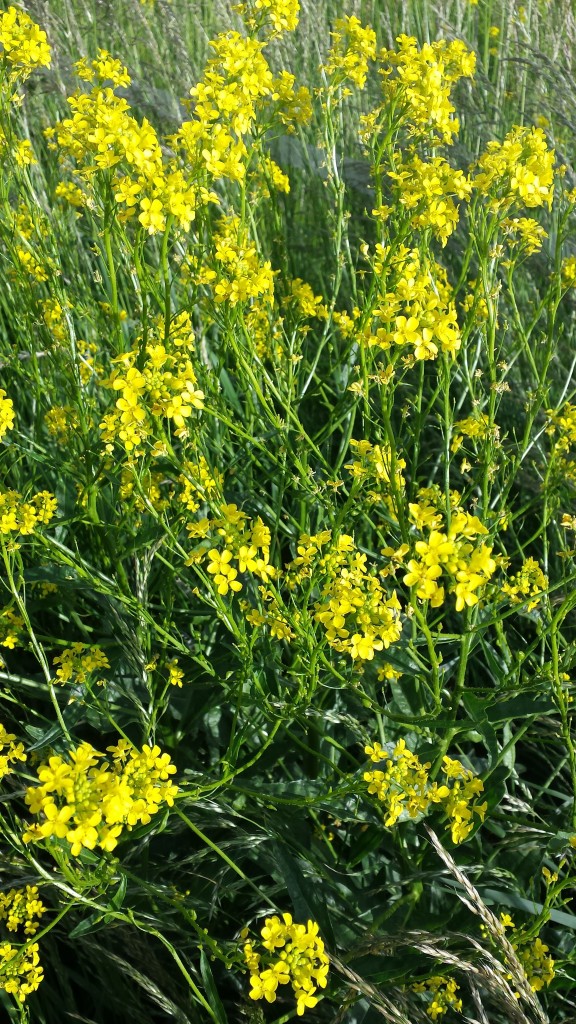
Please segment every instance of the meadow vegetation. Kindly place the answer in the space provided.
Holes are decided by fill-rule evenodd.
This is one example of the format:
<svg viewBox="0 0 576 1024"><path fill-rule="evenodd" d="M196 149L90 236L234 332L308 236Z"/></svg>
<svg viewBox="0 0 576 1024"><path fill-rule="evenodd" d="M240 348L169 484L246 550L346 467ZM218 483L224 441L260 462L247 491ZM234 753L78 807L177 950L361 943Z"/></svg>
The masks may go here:
<svg viewBox="0 0 576 1024"><path fill-rule="evenodd" d="M174 0L39 0L0 8L0 842L0 1014L16 1024L123 1024L275 1022L503 1024L569 1024L575 1014L576 742L573 725L576 660L576 154L574 150L576 25L571 2L488 0L338 3L259 0L216 5Z"/></svg>

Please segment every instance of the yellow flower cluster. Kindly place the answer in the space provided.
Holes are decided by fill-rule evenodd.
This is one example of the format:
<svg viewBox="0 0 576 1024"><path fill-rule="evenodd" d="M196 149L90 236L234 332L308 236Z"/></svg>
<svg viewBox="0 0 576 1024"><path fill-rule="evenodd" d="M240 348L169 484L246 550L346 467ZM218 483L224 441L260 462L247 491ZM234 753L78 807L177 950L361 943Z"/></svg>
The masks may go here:
<svg viewBox="0 0 576 1024"><path fill-rule="evenodd" d="M0 610L0 646L12 649L17 645L20 635L24 629L24 621L22 617L16 613L9 604Z"/></svg>
<svg viewBox="0 0 576 1024"><path fill-rule="evenodd" d="M375 482L379 492L386 494L390 493L392 482L394 490L399 491L406 483L402 472L406 467L405 460L396 456L393 458L392 451L389 445L373 445L366 440L359 440L351 439L350 445L357 457L350 463L345 465L355 479Z"/></svg>
<svg viewBox="0 0 576 1024"><path fill-rule="evenodd" d="M550 420L550 424L547 431L549 434L556 435L555 440L555 450L558 452L567 452L571 447L576 446L576 406L569 402L565 402L561 410L548 409L547 414Z"/></svg>
<svg viewBox="0 0 576 1024"><path fill-rule="evenodd" d="M394 682L402 677L403 673L394 668L390 663L385 663L379 667L377 671L377 677L379 682Z"/></svg>
<svg viewBox="0 0 576 1024"><path fill-rule="evenodd" d="M64 649L60 655L54 657L52 664L61 666L56 671L57 682L63 684L71 682L75 684L82 684L86 682L91 674L101 668L109 668L110 664L107 657L98 645L90 645L80 642L74 642L70 648Z"/></svg>
<svg viewBox="0 0 576 1024"><path fill-rule="evenodd" d="M29 240L35 235L39 238L43 238L47 236L49 232L48 223L40 208L36 207L34 210L34 219L32 216L29 208L22 202L14 209L10 209L6 213L9 220L10 228L16 238L17 237L22 240Z"/></svg>
<svg viewBox="0 0 576 1024"><path fill-rule="evenodd" d="M492 556L492 546L477 541L478 537L488 534L488 530L477 517L466 512L456 504L451 513L448 529L442 530L443 518L434 502L437 496L434 492L420 491L420 502L409 504L409 517L415 528L424 534L425 539L415 541L414 550L417 557L409 560L406 566L408 571L402 579L406 585L415 589L416 597L422 601L430 601L432 607L439 607L445 602L445 587L438 582L446 574L449 580L449 592L456 596L456 611L461 611L478 603L480 596L479 592L489 580L497 568L497 562ZM387 547L382 553L396 562L401 562L409 549L404 544L397 552Z"/></svg>
<svg viewBox="0 0 576 1024"><path fill-rule="evenodd" d="M276 104L275 113L279 123L290 135L296 133L298 127L308 124L312 118L312 101L309 89L304 86L296 86L296 76L283 69L274 80L273 86L274 90L272 95Z"/></svg>
<svg viewBox="0 0 576 1024"><path fill-rule="evenodd" d="M564 259L561 266L561 275L563 287L568 289L576 286L576 256L569 256Z"/></svg>
<svg viewBox="0 0 576 1024"><path fill-rule="evenodd" d="M546 431L551 437L553 442L551 454L554 458L555 475L559 478L568 481L572 484L576 483L576 469L573 452L576 447L576 405L570 402L565 402L559 410L550 409L546 410L549 421Z"/></svg>
<svg viewBox="0 0 576 1024"><path fill-rule="evenodd" d="M57 146L75 162L77 174L87 187L93 184L96 170L115 169L113 188L115 200L125 221L138 213L138 221L150 235L164 231L168 217L172 217L183 230L187 231L195 216L196 206L208 197L187 178L175 159L164 160L161 144L152 125L145 119L140 123L131 115L129 101L116 95L114 90L131 82L127 69L106 51L100 50L96 59L90 62L82 60L75 64L79 77L94 85L89 92L77 92L67 99L73 116L64 119L45 132L53 147ZM81 205L76 197L78 186L71 182L73 205Z"/></svg>
<svg viewBox="0 0 576 1024"><path fill-rule="evenodd" d="M295 278L290 281L290 291L287 300L288 307L296 310L300 317L307 318L318 318L325 319L328 315L328 310L321 297L315 295L310 285L299 278Z"/></svg>
<svg viewBox="0 0 576 1024"><path fill-rule="evenodd" d="M371 321L361 336L361 340L370 346L377 346L384 351L409 348L410 359L421 360L435 359L441 350L454 355L460 347L461 341L455 305L445 271L436 261L430 262L415 249L410 249L403 245L393 248L377 243L372 267L380 285L380 296Z"/></svg>
<svg viewBox="0 0 576 1024"><path fill-rule="evenodd" d="M508 239L509 244L515 255L520 255L527 257L539 251L542 247L542 242L548 235L544 228L533 218L515 217L503 219L502 227Z"/></svg>
<svg viewBox="0 0 576 1024"><path fill-rule="evenodd" d="M97 58L92 61L82 58L74 64L78 77L85 81L92 83L96 80L101 84L107 81L111 81L113 88L130 86L131 82L128 72L120 60L112 57L107 51L100 49Z"/></svg>
<svg viewBox="0 0 576 1024"><path fill-rule="evenodd" d="M54 496L48 491L43 491L36 494L29 501L25 501L20 493L13 490L0 492L0 535L19 534L24 536L32 534L39 525L47 525L52 519L57 509L57 502Z"/></svg>
<svg viewBox="0 0 576 1024"><path fill-rule="evenodd" d="M294 31L298 24L300 7L299 0L250 0L234 5L233 10L240 14L248 28L252 31L257 31L264 27L270 37L275 37L286 31Z"/></svg>
<svg viewBox="0 0 576 1024"><path fill-rule="evenodd" d="M6 391L0 388L0 441L4 437L7 432L13 428L15 416L13 404L12 400L7 397Z"/></svg>
<svg viewBox="0 0 576 1024"><path fill-rule="evenodd" d="M11 6L0 14L0 57L7 68L9 82L26 79L35 68L50 66L51 53L45 32L36 25L26 13Z"/></svg>
<svg viewBox="0 0 576 1024"><path fill-rule="evenodd" d="M193 513L197 512L203 502L214 498L221 492L223 477L218 469L211 470L205 456L200 456L197 462L185 461L183 465L183 472L178 478L181 488L178 499L188 511Z"/></svg>
<svg viewBox="0 0 576 1024"><path fill-rule="evenodd" d="M242 136L248 135L257 121L257 102L273 93L273 75L262 53L265 44L254 39L246 39L235 31L220 34L210 45L215 55L207 63L203 79L189 91L194 104L195 119L183 122L174 139L183 149L194 166L204 167L211 179L225 178L240 181L245 177L248 152Z"/></svg>
<svg viewBox="0 0 576 1024"><path fill-rule="evenodd" d="M43 817L42 822L30 825L22 838L25 842L45 840L53 836L68 841L73 856L79 856L83 848L93 850L97 846L108 853L114 850L124 829L148 823L162 804L173 805L178 788L169 778L176 770L167 753L162 754L159 747L146 745L139 751L126 740L120 740L118 744L107 748L112 757L109 761L89 743L85 742L69 752L68 760L56 754L38 769L39 785L27 788L25 799L32 813Z"/></svg>
<svg viewBox="0 0 576 1024"><path fill-rule="evenodd" d="M248 602L240 602L247 622L257 628L265 626L269 631L271 636L276 639L289 641L293 639L295 634L273 595L263 587L259 588L263 599L268 602L263 611L250 607Z"/></svg>
<svg viewBox="0 0 576 1024"><path fill-rule="evenodd" d="M72 435L78 428L80 424L78 413L74 407L69 405L63 406L54 406L44 415L44 422L50 435L57 440L61 445L69 442Z"/></svg>
<svg viewBox="0 0 576 1024"><path fill-rule="evenodd" d="M368 784L368 792L375 795L385 806L387 816L385 822L386 827L392 827L404 814L412 819L426 813L433 804L440 804L450 820L452 840L456 845L466 839L474 827L473 813L483 820L488 803L478 804L475 797L483 791L483 783L458 761L444 756L442 771L445 777L444 784L429 781L430 763L422 763L417 756L408 749L404 740L399 740L391 755L377 742L365 748L365 753L376 763L384 761L388 762L385 771L379 769L365 772L363 778Z"/></svg>
<svg viewBox="0 0 576 1024"><path fill-rule="evenodd" d="M205 543L194 551L186 564L196 564L208 558L207 572L212 576L218 594L224 596L230 592L239 592L242 588L242 584L238 578L238 573L250 573L265 584L276 577L276 569L269 563L271 536L270 531L259 516L256 520L250 520L248 516L234 504L221 505L220 515L211 519L205 518L197 524L191 524L188 529L191 536L201 536L205 538L212 532L212 537L207 540L218 538L218 542L224 544L223 548L209 547Z"/></svg>
<svg viewBox="0 0 576 1024"><path fill-rule="evenodd" d="M486 442L491 440L495 443L498 443L499 437L499 429L496 424L490 425L488 416L484 413L476 410L470 416L458 421L454 423L451 450L455 453L460 449L463 443L464 437L470 438L475 441Z"/></svg>
<svg viewBox="0 0 576 1024"><path fill-rule="evenodd" d="M533 991L539 991L550 984L555 975L555 966L553 958L549 955L549 948L538 936L533 942L518 948L513 940L512 945L517 949L518 955L528 978L529 983Z"/></svg>
<svg viewBox="0 0 576 1024"><path fill-rule="evenodd" d="M499 915L504 928L512 929L510 940L513 947L516 952L528 979L529 984L533 991L540 991L551 983L555 975L555 962L549 954L549 948L538 936L532 941L524 936L521 930L517 930L513 920L508 913Z"/></svg>
<svg viewBox="0 0 576 1024"><path fill-rule="evenodd" d="M371 746L365 746L365 752L375 764L384 761L389 761L386 771L374 770L365 772L363 778L368 784L368 792L377 796L378 800L385 804L387 813L385 825L391 828L405 812L411 818L415 818L429 809L431 803L440 803L445 787L441 790L437 783L430 784L428 776L429 764L422 764L417 756L408 749L404 740L399 740L395 747L392 756L376 742Z"/></svg>
<svg viewBox="0 0 576 1024"><path fill-rule="evenodd" d="M550 424L547 430L549 434L555 435L555 452L567 452L571 448L576 446L576 405L566 401L562 407L562 409L557 411L550 409L546 410L550 420Z"/></svg>
<svg viewBox="0 0 576 1024"><path fill-rule="evenodd" d="M0 948L0 989L14 996L20 1003L24 1002L27 996L38 988L43 978L43 971L39 963L39 948L37 943L26 943L20 947L15 947L8 943L1 943ZM26 885L25 889L13 889L0 895L0 921L4 921L9 932L15 932L22 928L27 939L35 935L39 928L41 916L46 912L46 908L40 899L38 887Z"/></svg>
<svg viewBox="0 0 576 1024"><path fill-rule="evenodd" d="M22 743L13 743L16 738L15 734L8 733L4 725L0 724L0 780L14 771L13 764L19 761L25 761L26 757Z"/></svg>
<svg viewBox="0 0 576 1024"><path fill-rule="evenodd" d="M9 931L16 931L22 926L26 936L34 936L38 930L41 916L45 913L46 908L39 897L38 887L26 885L25 889L12 889L7 892L0 893L0 920L6 922L6 926Z"/></svg>
<svg viewBox="0 0 576 1024"><path fill-rule="evenodd" d="M459 987L455 980L439 976L435 976L423 982L417 983L412 986L413 992L424 993L431 997L427 1002L426 1013L434 1021L441 1017L450 1009L459 1013L462 1009L462 1001L457 995Z"/></svg>
<svg viewBox="0 0 576 1024"><path fill-rule="evenodd" d="M12 134L9 140L4 131L0 126L0 156L3 161L9 158L10 152L13 156L16 164L20 167L28 166L36 162L33 149L28 139L17 139Z"/></svg>
<svg viewBox="0 0 576 1024"><path fill-rule="evenodd" d="M261 195L269 198L271 192L278 191L288 194L290 191L290 182L289 178L272 158L265 154L261 157L260 166L262 181L260 185L261 191Z"/></svg>
<svg viewBox="0 0 576 1024"><path fill-rule="evenodd" d="M468 200L473 186L462 170L454 169L442 157L436 157L427 162L415 155L407 160L398 162L394 171L389 171L388 175L396 184L396 193L399 204L409 210L416 210L410 222L413 228L430 229L444 246L458 224L459 212L454 199Z"/></svg>
<svg viewBox="0 0 576 1024"><path fill-rule="evenodd" d="M476 189L490 197L491 206L496 210L506 210L514 203L519 201L529 208L552 204L554 185L554 151L548 149L546 138L542 128L515 126L506 136L502 144L494 140L489 142L486 151L477 162L478 171L473 182Z"/></svg>
<svg viewBox="0 0 576 1024"><path fill-rule="evenodd" d="M55 188L55 196L74 207L82 208L90 204L91 201L85 191L82 190L79 185L69 181L60 181Z"/></svg>
<svg viewBox="0 0 576 1024"><path fill-rule="evenodd" d="M538 605L544 592L548 589L549 583L548 578L544 573L535 558L529 557L524 562L519 572L502 585L501 590L509 597L512 604L522 603L528 612L534 610Z"/></svg>
<svg viewBox="0 0 576 1024"><path fill-rule="evenodd" d="M203 257L201 267L194 276L196 283L210 286L216 303L228 302L232 306L258 299L262 303L272 305L274 298L274 274L269 261L261 261L255 244L245 234L241 227L239 218L235 216L222 218L214 234L214 253L211 267Z"/></svg>
<svg viewBox="0 0 576 1024"><path fill-rule="evenodd" d="M457 844L466 839L474 827L473 814L477 814L483 822L487 808L487 802L477 803L476 798L484 789L482 781L474 776L473 772L467 769L457 760L444 756L442 771L446 778L449 790L448 795L443 798L442 805L450 821L452 841Z"/></svg>
<svg viewBox="0 0 576 1024"><path fill-rule="evenodd" d="M203 78L190 92L195 118L183 122L178 131L169 141L171 146L183 155L184 161L194 169L205 172L208 183L224 178L239 181L244 181L250 160L261 147L252 140L245 141L254 131L261 115L270 125L275 121L293 130L295 124L304 124L311 116L310 93L303 87L295 89L295 77L284 71L276 80L262 52L267 43L241 36L237 31L219 34L210 44L215 55L207 62ZM287 23L295 13L293 3L291 13L286 7L288 0L270 0L265 6L261 0L262 14L277 15L276 25L284 19ZM205 192L205 200L217 197Z"/></svg>
<svg viewBox="0 0 576 1024"><path fill-rule="evenodd" d="M347 80L351 81L360 89L364 88L368 71L368 62L376 59L376 34L370 26L363 26L357 17L350 16L336 19L331 36L331 46L326 64L323 69L332 87L339 86Z"/></svg>
<svg viewBox="0 0 576 1024"><path fill-rule="evenodd" d="M372 660L375 652L388 647L398 641L402 630L401 607L395 592L390 595L384 591L375 568L368 563L367 556L358 550L351 535L342 534L333 541L330 530L313 536L303 535L299 538L296 558L286 567L288 584L291 588L313 575L321 581L320 597L314 604L314 619L324 627L327 641L336 651L349 655L352 659Z"/></svg>
<svg viewBox="0 0 576 1024"><path fill-rule="evenodd" d="M131 459L127 459L122 468L120 478L119 496L122 502L131 499L133 509L140 513L150 511L150 506L159 513L167 509L174 494L173 489L166 493L165 488L168 482L164 473L159 470L148 469L139 465ZM160 447L152 448L152 456L161 454ZM134 518L134 526L137 530L141 524L141 519Z"/></svg>
<svg viewBox="0 0 576 1024"><path fill-rule="evenodd" d="M2 943L0 947L0 989L15 997L19 1003L24 1003L28 995L37 990L44 977L43 969L40 965L39 954L39 947L37 943L27 943L19 948L13 946L9 943Z"/></svg>
<svg viewBox="0 0 576 1024"><path fill-rule="evenodd" d="M35 281L39 283L46 282L49 278L51 272L54 272L54 268L49 261L43 261L37 257L34 251L25 248L21 246L17 246L15 252L21 268Z"/></svg>
<svg viewBox="0 0 576 1024"><path fill-rule="evenodd" d="M131 350L112 360L122 368L114 369L110 377L102 382L102 386L121 393L115 404L115 410L105 415L100 425L107 451L112 452L116 442L136 457L143 452L140 447L144 440L154 434L154 418L166 417L179 431L184 429L193 409L202 410L204 402L204 393L197 388L197 377L189 357L193 349L193 335L188 313L178 316L178 333L171 332L166 341L160 341L163 331L159 324L149 331L142 365L142 339L138 338ZM183 331L187 339L187 345L182 343Z"/></svg>
<svg viewBox="0 0 576 1024"><path fill-rule="evenodd" d="M462 41L456 40L449 43L443 40L425 44L419 49L416 38L402 35L397 38L398 50L382 51L381 60L386 64L380 71L383 77L384 105L363 119L363 135L371 134L380 115L391 107L396 113L398 124L406 126L410 135L427 138L431 144L442 142L450 144L459 129L459 122L453 115L456 109L450 101L452 86L463 77L470 77L474 74L476 58L474 53L468 50Z"/></svg>
<svg viewBox="0 0 576 1024"><path fill-rule="evenodd" d="M165 664L168 671L168 683L179 688L183 688L184 673L180 666L177 658L173 658Z"/></svg>
<svg viewBox="0 0 576 1024"><path fill-rule="evenodd" d="M63 307L57 298L47 298L42 303L43 319L46 326L54 339L58 342L69 341L69 333L65 310L68 306Z"/></svg>
<svg viewBox="0 0 576 1024"><path fill-rule="evenodd" d="M309 920L306 925L294 923L290 914L284 913L281 920L278 916L267 918L261 932L261 953L254 948L254 942L249 938L247 929L243 931L242 938L246 940L243 947L244 959L250 972L250 998L254 1000L264 999L271 1004L277 997L278 986L291 984L296 1000L298 1016L302 1016L306 1009L314 1007L318 1001L316 994L319 988L326 988L329 965L329 959L325 951L324 944L318 933L318 924Z"/></svg>

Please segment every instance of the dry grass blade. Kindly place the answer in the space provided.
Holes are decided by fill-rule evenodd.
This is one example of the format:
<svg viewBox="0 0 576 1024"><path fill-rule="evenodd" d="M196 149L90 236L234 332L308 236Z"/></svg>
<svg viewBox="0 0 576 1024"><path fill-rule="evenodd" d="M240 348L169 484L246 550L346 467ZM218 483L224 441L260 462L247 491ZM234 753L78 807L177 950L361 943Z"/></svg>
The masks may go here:
<svg viewBox="0 0 576 1024"><path fill-rule="evenodd" d="M465 891L468 899L462 893L457 893L459 899L474 913L480 917L497 946L502 953L512 981L521 998L527 1003L537 1019L542 1024L549 1024L549 1020L535 996L530 986L523 967L505 933L503 926L493 913L483 902L477 890L458 867L448 851L443 847L433 830L426 826L430 840L440 858Z"/></svg>
<svg viewBox="0 0 576 1024"><path fill-rule="evenodd" d="M104 950L104 955L118 966L127 977L132 979L151 997L155 1004L163 1010L177 1024L192 1024L191 1020L183 1010L174 1003L172 999L163 992L154 981L127 961L110 950ZM100 947L95 947L97 951L101 952Z"/></svg>
<svg viewBox="0 0 576 1024"><path fill-rule="evenodd" d="M506 1024L532 1024L533 1019L527 1016L508 980L509 973L508 964L504 966L495 956L472 937L459 933L446 934L438 937L426 932L410 931L397 936L390 936L383 942L373 941L355 950L355 955L376 954L390 954L404 946L409 946L434 961L464 976L472 992L476 1007L480 1014L480 1021L474 1024L491 1024L481 1000L480 989L488 995L492 1004L498 1007L505 1016ZM471 958L465 957L460 950L456 953L446 948L448 943L453 940L471 945L474 949Z"/></svg>
<svg viewBox="0 0 576 1024"><path fill-rule="evenodd" d="M414 1020L407 1017L405 1013L376 987L368 982L337 957L331 956L331 963L347 980L351 988L369 1000L371 1005L384 1019L392 1024L414 1024ZM399 991L395 994L396 1002L400 995ZM335 1018L335 1024L339 1018Z"/></svg>
<svg viewBox="0 0 576 1024"><path fill-rule="evenodd" d="M478 1024L490 1024L488 1017L487 1017L483 1006L480 992L475 982L469 979L470 990L474 1004L478 1014Z"/></svg>
<svg viewBox="0 0 576 1024"><path fill-rule="evenodd" d="M514 992L508 982L508 971L493 954L470 937L462 936L481 954L481 958L473 962L451 952L443 947L441 939L438 943L432 940L423 941L416 938L413 943L414 947L427 956L441 960L452 968L465 974L468 982L476 990L479 1001L481 997L476 983L483 987L505 1012L509 1024L530 1024L530 1020L517 1000ZM477 1005L485 1012L481 1000Z"/></svg>

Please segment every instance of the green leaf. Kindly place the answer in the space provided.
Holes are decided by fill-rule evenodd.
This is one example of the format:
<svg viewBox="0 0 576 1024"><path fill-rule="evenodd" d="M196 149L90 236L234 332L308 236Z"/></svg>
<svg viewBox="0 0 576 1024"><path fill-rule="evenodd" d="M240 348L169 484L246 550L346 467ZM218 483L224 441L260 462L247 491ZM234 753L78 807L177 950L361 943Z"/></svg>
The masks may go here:
<svg viewBox="0 0 576 1024"><path fill-rule="evenodd" d="M109 907L115 910L119 910L123 904L127 889L127 876L123 875L116 891L110 902Z"/></svg>
<svg viewBox="0 0 576 1024"><path fill-rule="evenodd" d="M536 697L534 694L526 693L493 704L486 709L486 715L489 722L494 723L515 720L523 720L528 717L538 717L553 714L557 711L550 697L546 695Z"/></svg>
<svg viewBox="0 0 576 1024"><path fill-rule="evenodd" d="M28 747L28 751L34 751L49 747L54 748L58 744L55 742L65 737L58 720L47 729L42 729L38 727L30 725L26 725L26 731L35 741ZM72 732L75 725L85 717L86 711L81 702L75 702L64 709L62 713L63 720L70 731Z"/></svg>
<svg viewBox="0 0 576 1024"><path fill-rule="evenodd" d="M68 936L69 939L73 939L99 930L105 926L105 919L101 912L95 912L90 915L75 926Z"/></svg>
<svg viewBox="0 0 576 1024"><path fill-rule="evenodd" d="M218 994L215 983L209 960L204 950L200 948L200 968L207 998L210 1005L219 1024L228 1024L228 1019L222 1003Z"/></svg>
<svg viewBox="0 0 576 1024"><path fill-rule="evenodd" d="M354 844L353 851L353 855L348 862L348 867L352 868L359 864L366 856L378 848L382 842L382 832L383 826L371 827L365 830Z"/></svg>
<svg viewBox="0 0 576 1024"><path fill-rule="evenodd" d="M326 905L319 902L313 890L313 882L304 876L297 862L283 845L273 841L272 846L273 857L281 872L292 902L296 918L303 923L309 919L316 921L319 925L324 938L329 945L335 947L336 943L330 919Z"/></svg>

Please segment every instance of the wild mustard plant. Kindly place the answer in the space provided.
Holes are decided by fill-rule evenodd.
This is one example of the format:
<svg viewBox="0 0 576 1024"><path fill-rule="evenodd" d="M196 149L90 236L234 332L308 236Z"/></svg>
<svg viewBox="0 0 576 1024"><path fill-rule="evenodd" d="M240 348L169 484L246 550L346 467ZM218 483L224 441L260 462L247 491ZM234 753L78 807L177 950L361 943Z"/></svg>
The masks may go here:
<svg viewBox="0 0 576 1024"><path fill-rule="evenodd" d="M318 998L315 994L318 990L326 987L329 967L329 959L324 950L324 944L318 933L318 923L309 920L307 925L293 923L291 914L283 913L282 919L277 916L267 918L261 932L261 953L250 938L247 928L241 933L244 940L243 955L250 974L250 998L254 1000L264 999L268 1002L275 1002L279 986L291 984L296 1001L297 1015L302 1016L305 1010L316 1006Z"/></svg>
<svg viewBox="0 0 576 1024"><path fill-rule="evenodd" d="M38 769L39 786L27 788L25 800L33 814L42 814L44 820L39 824L32 824L24 834L24 843L55 837L66 840L70 845L72 856L78 856L83 848L92 849L96 847L109 852L115 848L124 827L132 828L139 823L147 824L162 803L173 804L178 787L169 779L176 770L168 754L162 754L157 746L144 745L141 751L133 750L127 741L120 740L117 745L107 748L112 755L112 764L101 760L103 756L88 743L83 743L69 753L70 761L56 755Z"/></svg>
<svg viewBox="0 0 576 1024"><path fill-rule="evenodd" d="M426 994L428 998L426 1002L426 1015L434 1021L442 1018L451 1008L458 1012L462 1010L462 1001L457 995L459 987L455 980L439 976L435 976L423 982L416 983L413 987L413 991Z"/></svg>
<svg viewBox="0 0 576 1024"><path fill-rule="evenodd" d="M564 928L575 863L576 755L572 729L576 409L573 345L572 171L557 166L551 122L515 116L497 136L465 149L476 65L490 76L504 44L488 17L484 58L461 41L406 34L386 42L382 27L340 10L308 75L285 66L301 12L297 0L245 0L218 30L175 124L141 112L131 53L111 53L104 37L66 59L66 86L48 118L41 100L52 58L47 32L16 6L0 12L0 251L5 272L0 314L1 780L0 999L14 1021L148 1019L154 1005L175 1020L190 1014L221 1024L275 1003L272 1013L330 1020L353 1006L415 1021L482 1012L493 1022L562 1013L576 973ZM175 13L177 0L134 9L144 25ZM488 903L516 909L498 922ZM256 938L244 924L262 917L269 913ZM60 969L74 958L72 982Z"/></svg>

